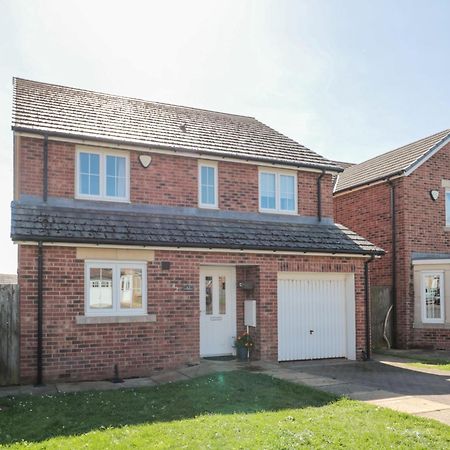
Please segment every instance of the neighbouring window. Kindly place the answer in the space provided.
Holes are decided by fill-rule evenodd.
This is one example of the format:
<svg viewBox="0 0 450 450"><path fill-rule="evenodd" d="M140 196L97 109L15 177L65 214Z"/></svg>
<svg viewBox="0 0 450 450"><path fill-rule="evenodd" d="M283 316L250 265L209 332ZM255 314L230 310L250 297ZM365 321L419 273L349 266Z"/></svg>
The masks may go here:
<svg viewBox="0 0 450 450"><path fill-rule="evenodd" d="M446 217L446 226L449 227L450 227L450 189L447 189L445 192L445 199Z"/></svg>
<svg viewBox="0 0 450 450"><path fill-rule="evenodd" d="M126 201L129 199L128 156L121 154L112 154L107 151L91 151L79 150L77 158L77 197L82 198L119 201Z"/></svg>
<svg viewBox="0 0 450 450"><path fill-rule="evenodd" d="M266 212L296 213L297 209L297 179L296 174L283 172L261 170L259 173L259 205L261 211Z"/></svg>
<svg viewBox="0 0 450 450"><path fill-rule="evenodd" d="M444 295L444 272L422 272L422 321L432 323L440 323L444 322L444 306L445 302Z"/></svg>
<svg viewBox="0 0 450 450"><path fill-rule="evenodd" d="M218 208L218 190L217 165L213 163L200 162L199 165L199 207Z"/></svg>
<svg viewBox="0 0 450 450"><path fill-rule="evenodd" d="M146 314L146 263L102 262L91 261L86 263L85 271L86 299L86 315L115 315Z"/></svg>

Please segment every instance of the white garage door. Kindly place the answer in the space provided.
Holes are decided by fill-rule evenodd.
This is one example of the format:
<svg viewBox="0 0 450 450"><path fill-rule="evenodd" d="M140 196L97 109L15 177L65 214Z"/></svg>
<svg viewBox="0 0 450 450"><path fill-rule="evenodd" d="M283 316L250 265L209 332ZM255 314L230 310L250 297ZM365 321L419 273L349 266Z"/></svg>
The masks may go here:
<svg viewBox="0 0 450 450"><path fill-rule="evenodd" d="M355 359L355 311L354 280L352 274L316 273L282 273L278 274L278 361L345 357L349 359Z"/></svg>

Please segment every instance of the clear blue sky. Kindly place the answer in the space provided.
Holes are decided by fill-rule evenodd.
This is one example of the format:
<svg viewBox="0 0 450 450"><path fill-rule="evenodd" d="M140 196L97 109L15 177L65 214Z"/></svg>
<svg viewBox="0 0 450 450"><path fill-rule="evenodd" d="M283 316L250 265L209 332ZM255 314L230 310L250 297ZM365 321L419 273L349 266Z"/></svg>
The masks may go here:
<svg viewBox="0 0 450 450"><path fill-rule="evenodd" d="M160 101L251 115L329 158L358 162L416 139L450 127L450 0L355 1L351 0L195 1L50 1L0 0L0 247L0 272L15 272L15 250L9 241L9 203L12 197L12 134L10 130L11 94L11 77L15 76Z"/></svg>

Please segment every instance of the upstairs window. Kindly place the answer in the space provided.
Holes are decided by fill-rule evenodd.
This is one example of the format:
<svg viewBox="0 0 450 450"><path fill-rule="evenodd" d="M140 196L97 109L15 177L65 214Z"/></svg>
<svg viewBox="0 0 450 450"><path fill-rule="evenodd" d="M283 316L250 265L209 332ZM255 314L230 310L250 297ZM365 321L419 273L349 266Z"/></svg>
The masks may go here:
<svg viewBox="0 0 450 450"><path fill-rule="evenodd" d="M264 170L259 171L259 209L263 212L273 212L294 214L297 213L297 178L295 172L276 171Z"/></svg>
<svg viewBox="0 0 450 450"><path fill-rule="evenodd" d="M218 208L218 185L217 164L210 162L199 162L199 206L205 208Z"/></svg>
<svg viewBox="0 0 450 450"><path fill-rule="evenodd" d="M77 163L76 186L77 198L82 198L115 201L129 201L129 164L128 155L106 151L84 150L79 150L77 154Z"/></svg>
<svg viewBox="0 0 450 450"><path fill-rule="evenodd" d="M444 295L444 272L438 272L422 272L422 321L425 323L444 323L444 306L445 302Z"/></svg>

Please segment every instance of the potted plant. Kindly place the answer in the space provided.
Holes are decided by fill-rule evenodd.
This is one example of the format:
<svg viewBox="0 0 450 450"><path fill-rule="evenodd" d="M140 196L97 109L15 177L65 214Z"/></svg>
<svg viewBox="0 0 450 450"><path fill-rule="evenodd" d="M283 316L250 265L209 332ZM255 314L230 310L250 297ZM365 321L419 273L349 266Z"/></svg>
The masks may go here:
<svg viewBox="0 0 450 450"><path fill-rule="evenodd" d="M254 347L254 342L252 338L248 332L244 332L235 339L235 345L237 357L238 361L247 361L249 358L249 354Z"/></svg>

